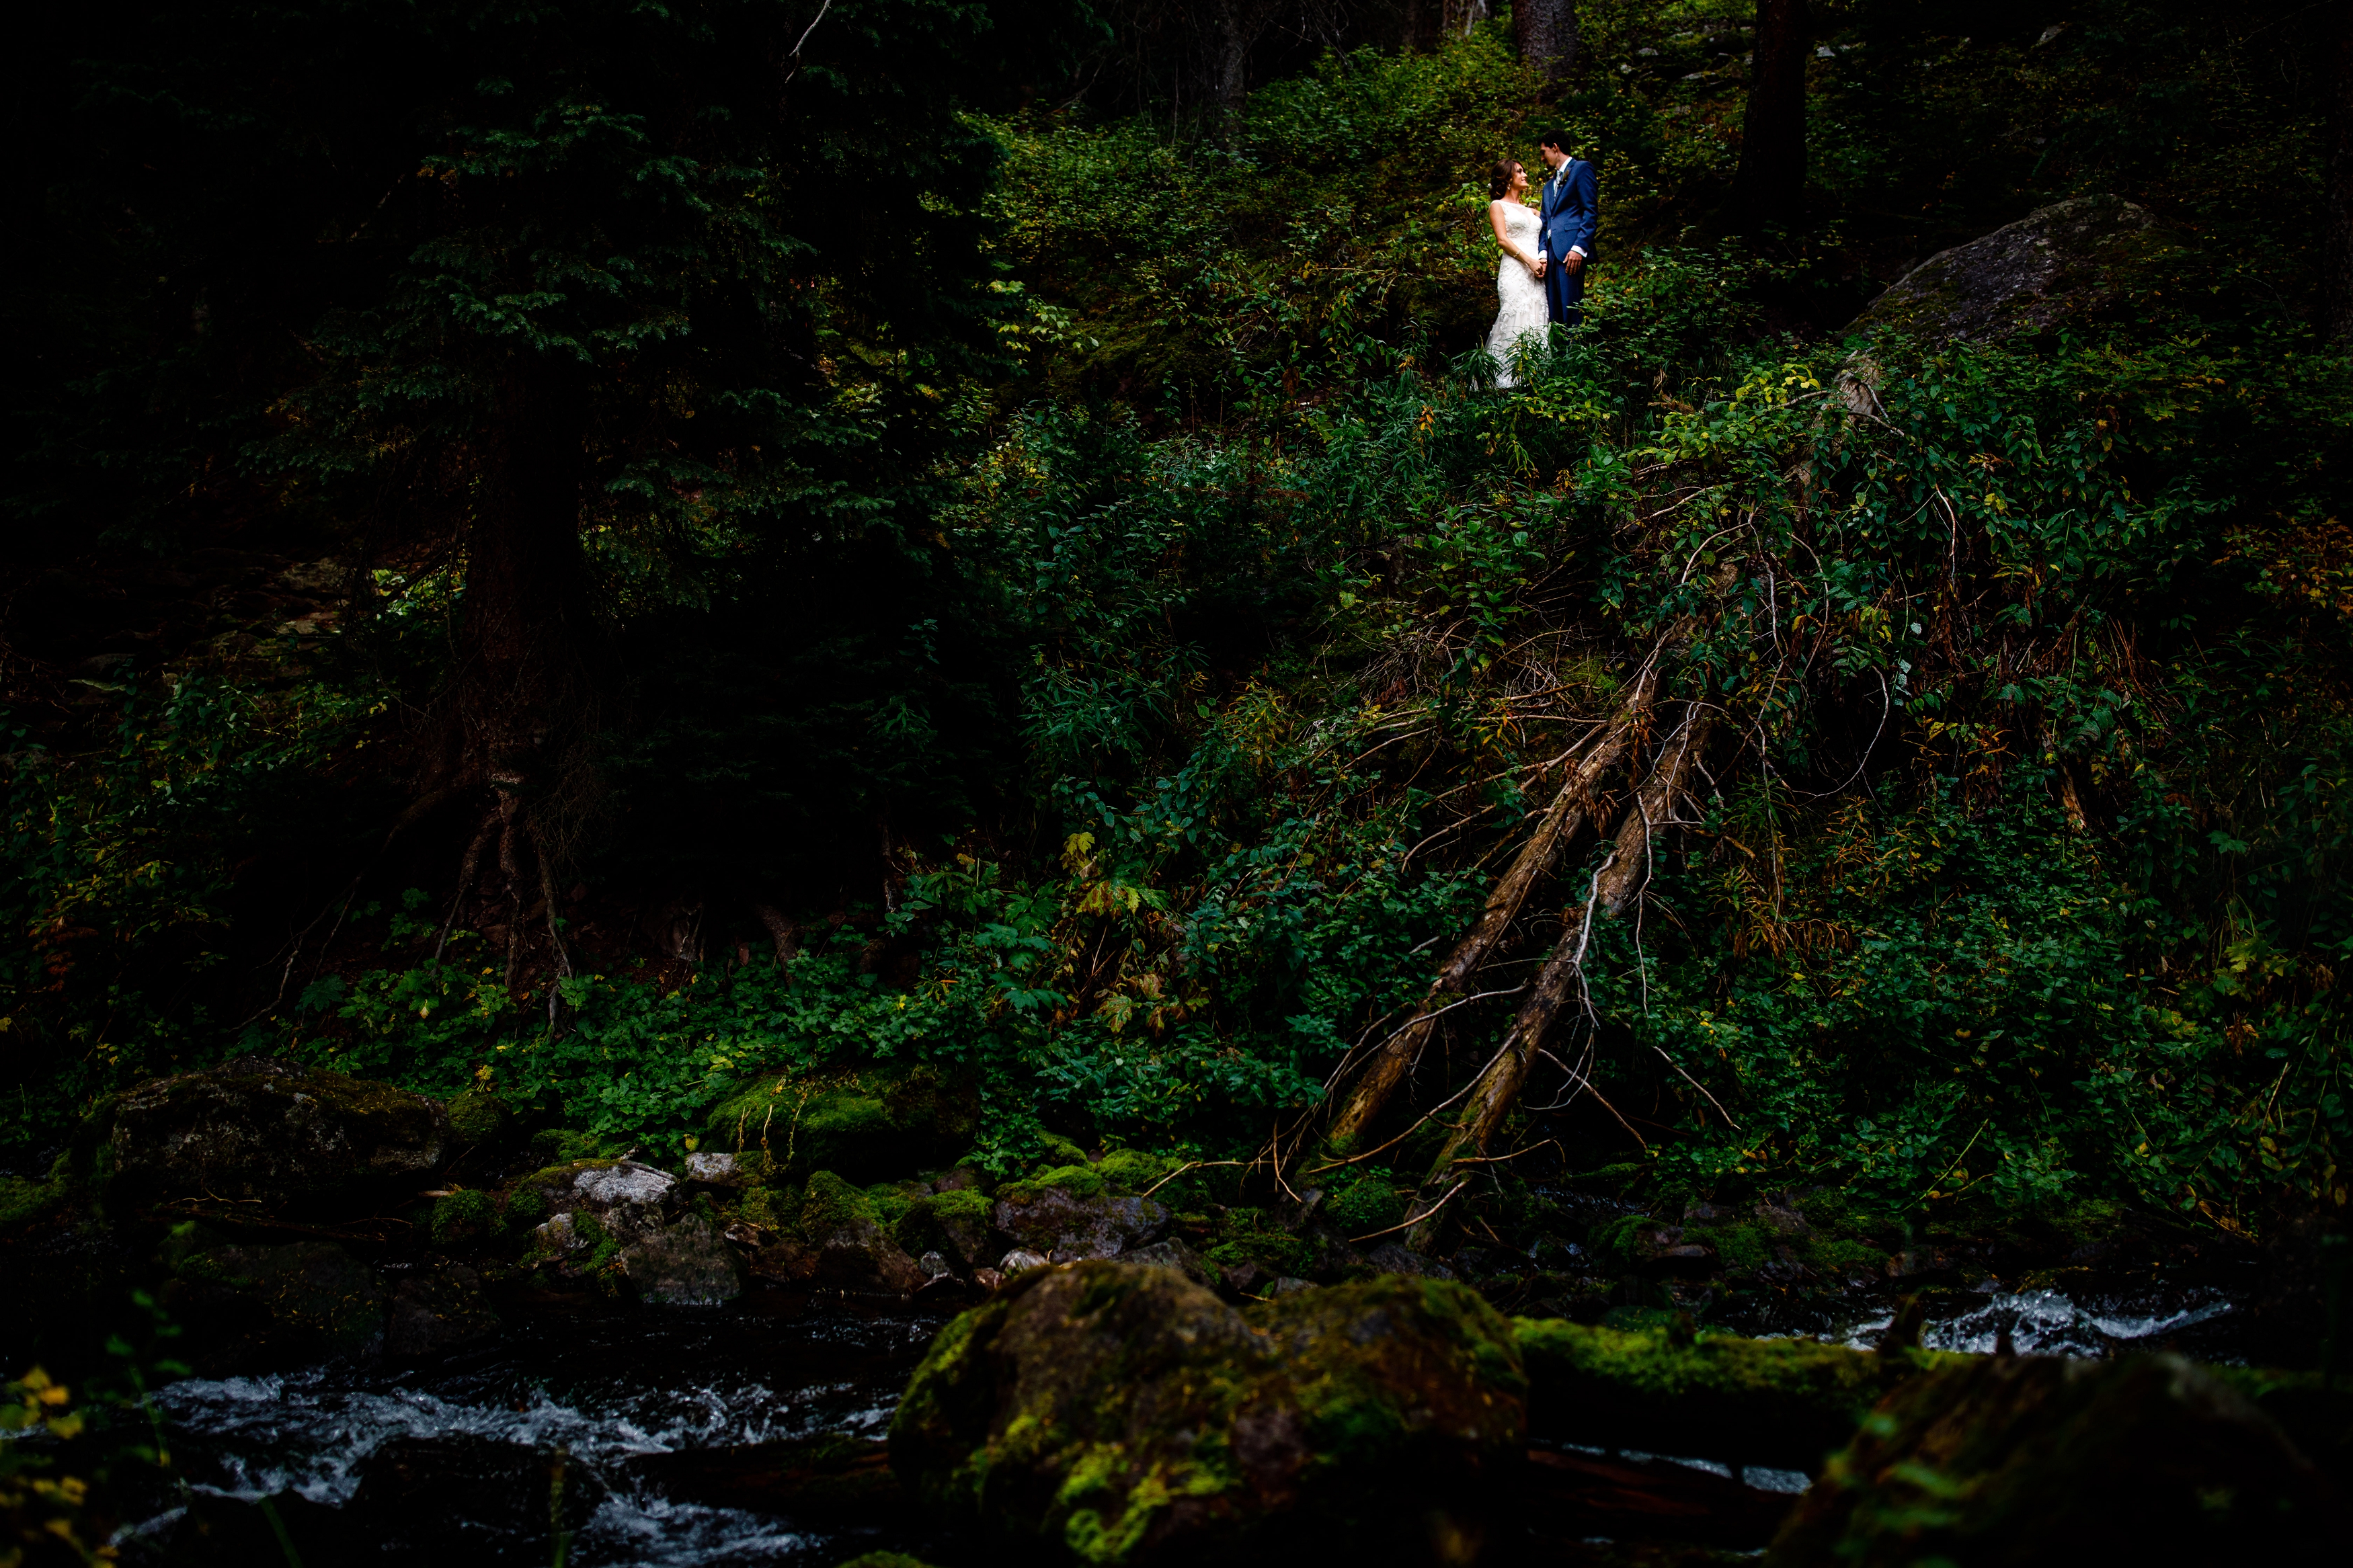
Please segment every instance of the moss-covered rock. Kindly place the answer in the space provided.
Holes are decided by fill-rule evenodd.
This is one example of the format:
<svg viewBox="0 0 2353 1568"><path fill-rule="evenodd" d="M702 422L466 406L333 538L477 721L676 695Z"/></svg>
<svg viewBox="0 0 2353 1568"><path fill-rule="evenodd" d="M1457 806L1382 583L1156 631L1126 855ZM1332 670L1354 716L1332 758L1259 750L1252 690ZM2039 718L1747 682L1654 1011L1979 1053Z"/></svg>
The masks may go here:
<svg viewBox="0 0 2353 1568"><path fill-rule="evenodd" d="M1993 340L2108 309L2160 283L2185 256L2182 247L2164 231L2148 210L2112 195L2086 195L2048 205L1982 237L1938 254L1905 275L1872 303L1850 330L1887 327L1935 342L1952 339Z"/></svg>
<svg viewBox="0 0 2353 1568"><path fill-rule="evenodd" d="M496 1239L503 1227L503 1216L492 1194L474 1188L453 1191L436 1201L431 1218L431 1232L436 1245L447 1247Z"/></svg>
<svg viewBox="0 0 2353 1568"><path fill-rule="evenodd" d="M1369 1553L1383 1561L1453 1559L1523 1456L1526 1387L1510 1327L1474 1292L1440 1282L1395 1279L1289 1296L1244 1316L1170 1269L1092 1262L1029 1274L942 1331L911 1384L892 1427L893 1463L912 1491L946 1520L1084 1563L1276 1560L1297 1553Z"/></svg>
<svg viewBox="0 0 2353 1568"><path fill-rule="evenodd" d="M912 1255L938 1250L957 1268L965 1270L992 1266L1004 1250L990 1242L992 1199L976 1189L965 1188L930 1194L915 1200L893 1228L898 1243Z"/></svg>
<svg viewBox="0 0 2353 1568"><path fill-rule="evenodd" d="M1513 1325L1531 1384L1531 1413L1539 1433L1575 1441L1672 1453L1698 1452L1720 1459L1813 1472L1825 1456L1845 1443L1865 1414L1887 1391L1934 1368L1969 1360L1949 1352L1855 1351L1810 1340L1757 1340L1696 1335L1672 1325L1625 1329L1523 1318Z"/></svg>
<svg viewBox="0 0 2353 1568"><path fill-rule="evenodd" d="M818 1082L765 1078L714 1108L708 1121L711 1147L734 1152L763 1152L776 1173L797 1177L817 1170L832 1170L857 1183L872 1183L911 1169L932 1167L964 1152L977 1124L978 1096L968 1087L927 1067L868 1070Z"/></svg>
<svg viewBox="0 0 2353 1568"><path fill-rule="evenodd" d="M2119 1562L2250 1563L2342 1562L2348 1524L2319 1473L2245 1397L2181 1358L2159 1355L2102 1363L2046 1358L1970 1358L1893 1391L1798 1506L1768 1553L1768 1563L2020 1565Z"/></svg>
<svg viewBox="0 0 2353 1568"><path fill-rule="evenodd" d="M480 1148L497 1146L513 1134L515 1119L511 1109L494 1091L476 1088L460 1093L448 1101L446 1108L453 1135L464 1145Z"/></svg>
<svg viewBox="0 0 2353 1568"><path fill-rule="evenodd" d="M125 1093L115 1106L110 1137L115 1189L134 1205L179 1196L222 1200L257 1199L272 1210L291 1213L332 1212L411 1193L439 1166L452 1142L448 1115L439 1102L393 1087L272 1058L246 1056L207 1069L153 1081Z"/></svg>

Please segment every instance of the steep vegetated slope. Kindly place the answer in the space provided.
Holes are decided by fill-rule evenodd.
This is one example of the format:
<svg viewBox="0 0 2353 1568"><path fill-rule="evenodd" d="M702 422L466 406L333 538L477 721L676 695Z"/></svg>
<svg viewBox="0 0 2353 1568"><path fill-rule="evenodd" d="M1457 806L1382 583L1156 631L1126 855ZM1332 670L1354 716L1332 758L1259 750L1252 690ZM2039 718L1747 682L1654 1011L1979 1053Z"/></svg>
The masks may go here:
<svg viewBox="0 0 2353 1568"><path fill-rule="evenodd" d="M996 148L975 310L993 361L930 353L945 321L828 304L800 342L794 483L719 489L749 457L714 447L693 471L615 466L608 493L655 497L643 521L599 521L588 561L608 696L571 714L563 785L450 768L435 704L479 590L429 531L374 555L347 490L255 489L236 548L185 520L137 574L57 546L14 601L9 1021L26 1157L121 1082L236 1047L280 1050L444 1093L480 1083L549 1121L679 1151L745 1089L879 1061L929 1064L980 1088L979 1158L1019 1166L1052 1134L1234 1163L1234 1179L1342 1185L1372 1230L1505 1223L1535 1181L1578 1173L1660 1199L1835 1185L1872 1212L1968 1220L2124 1198L2238 1233L2344 1208L2346 883L2350 359L2315 335L2323 152L2285 6L2229 20L2116 0L1991 22L1862 0L1816 13L1809 206L1738 233L1722 217L1738 151L1745 6L1591 5L1568 90L1548 103L1495 23L1432 52L1356 51L1261 89L1222 137L1172 140L1166 122L1029 110L955 121ZM2040 331L1976 340L1841 328L1908 266L2064 197L2118 195L2152 215L2153 270ZM1535 356L1510 396L1472 348L1493 306L1483 171L1561 122L1599 163L1607 214L1588 331ZM152 653L20 629L83 598L164 604L164 574L220 579L211 619ZM307 605L280 556L313 549L347 570Z"/></svg>

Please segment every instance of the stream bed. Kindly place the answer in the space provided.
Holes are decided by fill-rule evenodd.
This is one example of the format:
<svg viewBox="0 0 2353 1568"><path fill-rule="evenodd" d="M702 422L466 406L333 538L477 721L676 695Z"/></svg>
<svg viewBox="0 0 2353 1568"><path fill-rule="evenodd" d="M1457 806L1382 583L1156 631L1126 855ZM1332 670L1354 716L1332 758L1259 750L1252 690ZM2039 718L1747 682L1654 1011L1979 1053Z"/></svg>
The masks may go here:
<svg viewBox="0 0 2353 1568"><path fill-rule="evenodd" d="M869 1550L898 1550L952 1563L961 1554L900 1507L806 1508L776 1502L772 1456L828 1434L882 1437L898 1396L945 1314L860 1313L834 1303L759 1304L721 1308L543 1312L521 1318L491 1342L425 1366L339 1362L287 1373L183 1381L160 1393L186 1491L155 1498L147 1516L118 1540L128 1563L256 1562L365 1560L393 1563L548 1563L559 1519L567 1535L564 1561L579 1568L837 1563ZM1956 1294L1941 1300L1922 1338L1932 1348L1991 1352L2005 1333L2019 1352L2082 1356L2161 1346L2215 1360L2238 1360L2232 1299L2209 1287L2078 1302L2053 1289ZM1630 1519L1661 1507L1715 1515L1720 1546L1757 1545L1804 1476L1563 1445L1563 1462L1586 1468L1585 1485L1629 1496ZM1859 1302L1816 1323L1777 1327L1860 1345L1873 1343L1888 1315ZM1569 1543L1617 1532L1605 1515L1565 1530Z"/></svg>

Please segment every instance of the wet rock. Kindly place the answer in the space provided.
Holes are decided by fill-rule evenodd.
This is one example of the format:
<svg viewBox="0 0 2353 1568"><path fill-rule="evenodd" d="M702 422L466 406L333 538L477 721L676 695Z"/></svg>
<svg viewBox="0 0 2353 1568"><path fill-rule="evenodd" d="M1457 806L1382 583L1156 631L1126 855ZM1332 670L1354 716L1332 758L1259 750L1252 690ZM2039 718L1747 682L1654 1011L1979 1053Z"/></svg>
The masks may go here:
<svg viewBox="0 0 2353 1568"><path fill-rule="evenodd" d="M1886 326L1932 342L1957 339L1989 341L2105 310L2161 280L2185 255L2147 209L2112 195L2090 195L2053 204L1976 240L1936 255L1890 287L1849 327L1853 332Z"/></svg>
<svg viewBox="0 0 2353 1568"><path fill-rule="evenodd" d="M688 1214L639 1237L621 1248L619 1265L641 1300L658 1305L715 1306L733 1299L742 1291L735 1257L713 1226L700 1215Z"/></svg>
<svg viewBox="0 0 2353 1568"><path fill-rule="evenodd" d="M396 1438L360 1461L358 1486L344 1510L349 1524L384 1557L417 1561L428 1553L460 1564L493 1561L540 1563L555 1561L554 1523L575 1535L585 1526L605 1493L591 1469L562 1455L471 1436Z"/></svg>
<svg viewBox="0 0 2353 1568"><path fill-rule="evenodd" d="M395 1358L412 1359L434 1354L496 1334L502 1325L483 1297L480 1275L466 1266L454 1263L402 1279L393 1292L386 1321L385 1350Z"/></svg>
<svg viewBox="0 0 2353 1568"><path fill-rule="evenodd" d="M860 1216L830 1232L818 1247L815 1278L819 1284L858 1294L905 1296L924 1283L927 1277L876 1222Z"/></svg>
<svg viewBox="0 0 2353 1568"><path fill-rule="evenodd" d="M764 1245L749 1258L748 1268L753 1276L773 1284L785 1285L805 1284L814 1280L818 1264L818 1249L788 1237Z"/></svg>
<svg viewBox="0 0 2353 1568"><path fill-rule="evenodd" d="M997 1233L1021 1248L1050 1256L1057 1261L1110 1258L1164 1237L1172 1218L1166 1209L1152 1199L1108 1194L1082 1197L1061 1187L1050 1186L1002 1198L994 1205L993 1221Z"/></svg>
<svg viewBox="0 0 2353 1568"><path fill-rule="evenodd" d="M1017 1247L1008 1252L999 1259L997 1269L1002 1278L1008 1279L1032 1270L1050 1268L1051 1260L1039 1253Z"/></svg>
<svg viewBox="0 0 2353 1568"><path fill-rule="evenodd" d="M245 1056L209 1068L150 1082L124 1094L114 1108L111 1141L117 1189L138 1204L178 1197L233 1201L258 1199L265 1208L282 1213L328 1213L412 1193L440 1165L452 1143L448 1117L439 1102L385 1085L273 1058Z"/></svg>
<svg viewBox="0 0 2353 1568"><path fill-rule="evenodd" d="M1066 1559L1107 1564L1371 1555L1384 1562L1456 1561L1520 1463L1525 1445L1525 1382L1508 1326L1475 1292L1442 1282L1400 1279L1294 1293L1241 1313L1171 1269L1094 1261L1027 1275L943 1331L911 1384L892 1426L893 1465L913 1490L944 1520Z"/></svg>
<svg viewBox="0 0 2353 1568"><path fill-rule="evenodd" d="M1254 1298L1261 1294L1276 1276L1263 1266L1252 1259L1235 1264L1219 1265L1220 1279L1228 1291L1237 1298Z"/></svg>
<svg viewBox="0 0 2353 1568"><path fill-rule="evenodd" d="M2353 1524L2309 1460L2249 1401L2212 1375L2176 1356L2105 1362L2014 1357L1972 1358L1894 1389L1796 1508L1767 1557L1769 1563L1908 1564L1935 1558L1960 1564L2075 1564L2095 1562L2337 1562L2353 1542Z"/></svg>
<svg viewBox="0 0 2353 1568"><path fill-rule="evenodd" d="M993 1293L1001 1289L1006 1278L997 1268L983 1268L973 1270L973 1282L976 1288L984 1291Z"/></svg>
<svg viewBox="0 0 2353 1568"><path fill-rule="evenodd" d="M200 1245L176 1259L177 1278L164 1297L167 1306L191 1328L196 1363L206 1373L243 1372L345 1355L371 1354L383 1347L389 1289L382 1277L334 1242L308 1239L279 1246Z"/></svg>
<svg viewBox="0 0 2353 1568"><path fill-rule="evenodd" d="M1397 1242L1387 1242L1366 1252L1364 1256L1367 1263L1385 1273L1405 1275L1444 1280L1454 1280L1454 1271L1444 1263L1410 1251Z"/></svg>

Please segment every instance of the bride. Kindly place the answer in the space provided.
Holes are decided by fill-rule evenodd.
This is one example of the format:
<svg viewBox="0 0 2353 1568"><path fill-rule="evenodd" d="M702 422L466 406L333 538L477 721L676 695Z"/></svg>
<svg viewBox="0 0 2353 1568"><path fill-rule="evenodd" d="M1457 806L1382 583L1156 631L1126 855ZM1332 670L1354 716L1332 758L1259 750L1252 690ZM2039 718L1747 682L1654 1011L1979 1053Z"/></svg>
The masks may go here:
<svg viewBox="0 0 2353 1568"><path fill-rule="evenodd" d="M1538 253L1540 227L1539 214L1524 204L1530 182L1522 163L1506 158L1495 163L1491 180L1488 213L1495 237L1504 253L1496 279L1502 305L1486 341L1486 351L1503 366L1495 384L1500 389L1515 386L1512 353L1521 339L1531 335L1541 342L1547 330L1548 310L1542 277L1545 264Z"/></svg>

